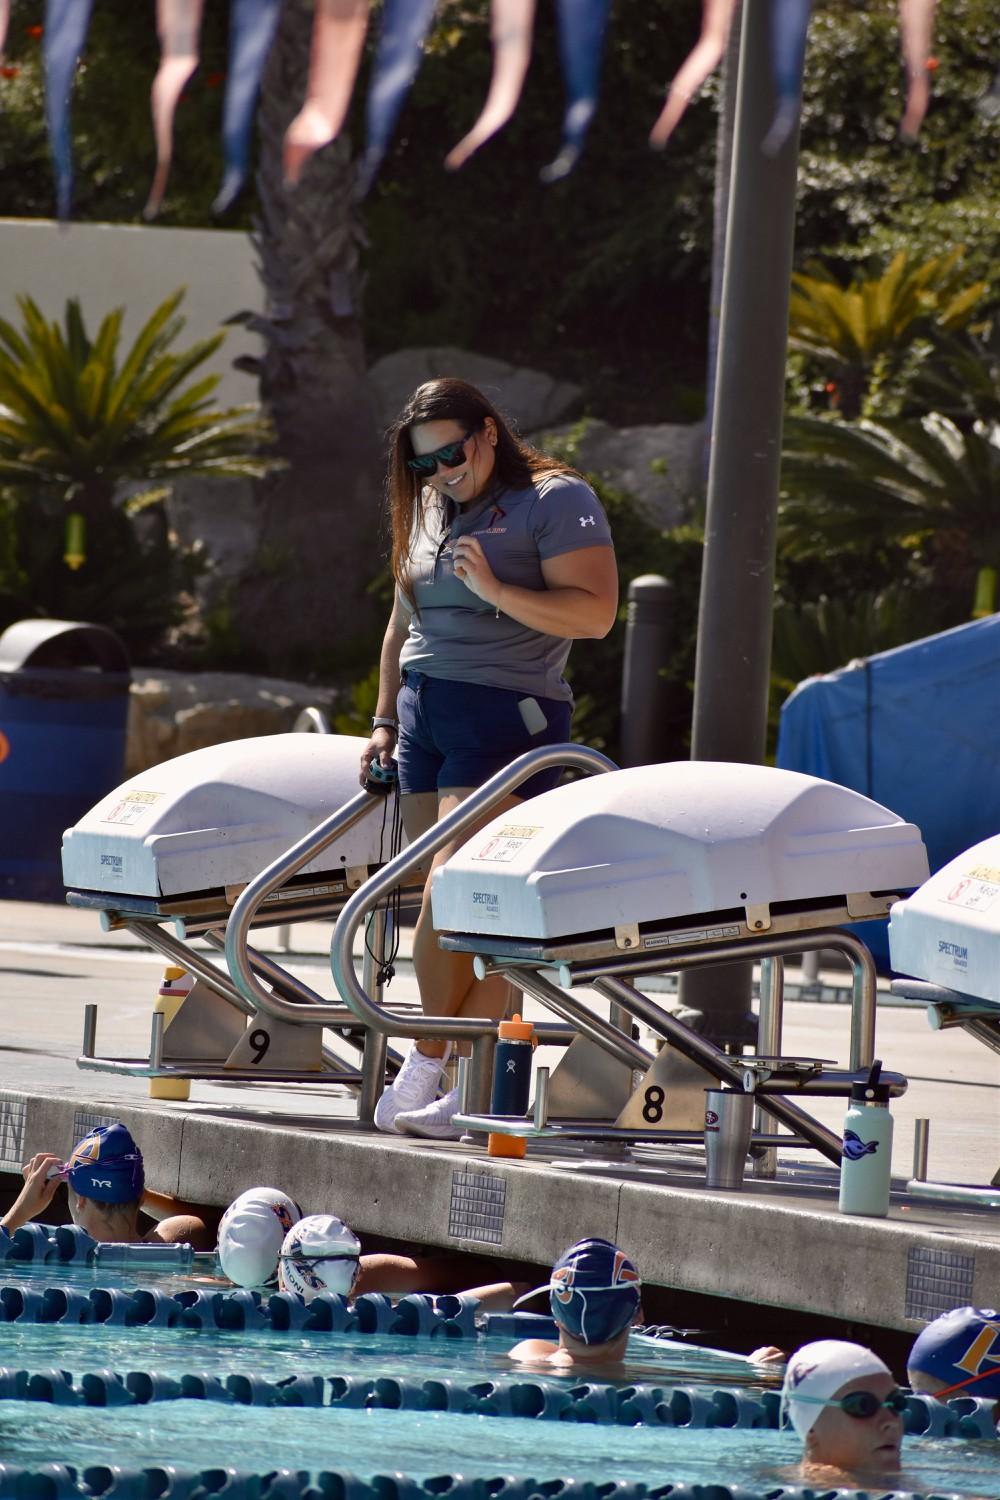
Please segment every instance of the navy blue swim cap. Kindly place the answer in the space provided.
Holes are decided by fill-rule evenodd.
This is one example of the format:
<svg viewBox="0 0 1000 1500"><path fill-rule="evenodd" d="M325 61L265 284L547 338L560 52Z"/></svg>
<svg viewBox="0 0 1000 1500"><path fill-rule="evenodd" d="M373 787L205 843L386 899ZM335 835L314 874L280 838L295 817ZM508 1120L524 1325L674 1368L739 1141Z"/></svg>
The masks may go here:
<svg viewBox="0 0 1000 1500"><path fill-rule="evenodd" d="M62 1170L73 1190L82 1197L106 1204L122 1204L137 1201L142 1195L144 1184L144 1172L142 1155L126 1127L119 1122L109 1126L97 1127L78 1143Z"/></svg>
<svg viewBox="0 0 1000 1500"><path fill-rule="evenodd" d="M632 1323L640 1302L640 1278L634 1265L626 1254L606 1239L590 1238L578 1242L565 1251L553 1267L548 1282L517 1302L548 1289L552 1316L564 1331L584 1344L593 1345L609 1342Z"/></svg>
<svg viewBox="0 0 1000 1500"><path fill-rule="evenodd" d="M969 1380L972 1376L982 1376L966 1387L964 1394L989 1399L1000 1399L1000 1310L975 1308L967 1306L944 1313L927 1325L913 1344L907 1363L911 1384L919 1385L919 1375L924 1374L948 1386Z"/></svg>

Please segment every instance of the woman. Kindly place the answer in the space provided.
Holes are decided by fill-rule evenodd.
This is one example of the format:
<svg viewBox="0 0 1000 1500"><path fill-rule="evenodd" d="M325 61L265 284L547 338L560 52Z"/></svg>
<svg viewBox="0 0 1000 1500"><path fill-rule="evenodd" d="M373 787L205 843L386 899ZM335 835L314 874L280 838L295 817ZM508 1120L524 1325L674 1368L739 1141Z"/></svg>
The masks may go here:
<svg viewBox="0 0 1000 1500"><path fill-rule="evenodd" d="M191 1243L195 1249L211 1249L211 1240L203 1220L185 1210L173 1199L145 1188L143 1157L126 1126L117 1121L113 1125L97 1127L78 1142L66 1163L53 1153L38 1153L23 1167L24 1187L0 1223L0 1237L11 1234L49 1207L62 1181L67 1183L72 1221L99 1243ZM158 1222L145 1234L139 1228L140 1210Z"/></svg>
<svg viewBox="0 0 1000 1500"><path fill-rule="evenodd" d="M374 756L387 766L396 752L403 824L411 841L452 810L495 772L529 748L568 741L573 696L563 674L572 639L605 637L617 617L617 572L608 522L593 490L572 469L523 443L483 394L463 380L439 378L416 389L391 431L387 484L395 597L381 652L378 703L361 767L362 785ZM430 909L431 875L474 830L435 854L414 933L413 962L426 1014L499 1019L506 1008L509 986L500 976L475 981L471 956L446 952L438 947ZM425 1039L413 1045L399 1073L376 1107L375 1122L381 1130L455 1139L456 1090L435 1098L451 1044ZM483 822L556 784L559 769L535 775L490 811Z"/></svg>
<svg viewBox="0 0 1000 1500"><path fill-rule="evenodd" d="M822 1340L805 1345L794 1354L786 1369L781 1405L805 1446L800 1471L803 1478L830 1484L899 1472L905 1398L884 1362L864 1346L840 1340Z"/></svg>

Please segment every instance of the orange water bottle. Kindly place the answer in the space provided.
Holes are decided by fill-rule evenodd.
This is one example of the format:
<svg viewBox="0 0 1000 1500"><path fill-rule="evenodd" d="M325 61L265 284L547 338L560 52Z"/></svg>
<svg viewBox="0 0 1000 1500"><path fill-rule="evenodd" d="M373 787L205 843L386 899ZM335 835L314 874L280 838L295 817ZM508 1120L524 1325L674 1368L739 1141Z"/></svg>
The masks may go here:
<svg viewBox="0 0 1000 1500"><path fill-rule="evenodd" d="M181 967L169 964L164 970L160 987L153 1004L153 1011L164 1013L164 1028L168 1028L195 984L193 977ZM178 1077L155 1077L148 1080L150 1098L185 1101L190 1097L190 1080Z"/></svg>

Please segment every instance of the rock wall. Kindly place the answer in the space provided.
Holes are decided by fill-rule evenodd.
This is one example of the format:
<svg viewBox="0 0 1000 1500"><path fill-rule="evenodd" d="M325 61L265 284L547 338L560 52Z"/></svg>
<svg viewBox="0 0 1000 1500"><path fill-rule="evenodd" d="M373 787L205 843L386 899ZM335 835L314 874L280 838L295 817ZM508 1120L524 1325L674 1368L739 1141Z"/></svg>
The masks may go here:
<svg viewBox="0 0 1000 1500"><path fill-rule="evenodd" d="M126 752L126 776L131 776L178 755L225 741L291 731L301 710L313 705L330 717L336 711L337 691L292 681L232 673L206 672L195 675L163 670L147 671L135 668L131 687Z"/></svg>

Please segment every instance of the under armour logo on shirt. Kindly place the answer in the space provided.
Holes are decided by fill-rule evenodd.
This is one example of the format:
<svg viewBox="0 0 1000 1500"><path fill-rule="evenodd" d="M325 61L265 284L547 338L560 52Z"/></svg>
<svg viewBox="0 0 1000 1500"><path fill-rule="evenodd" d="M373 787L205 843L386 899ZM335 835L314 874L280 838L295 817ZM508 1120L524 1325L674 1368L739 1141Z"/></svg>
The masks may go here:
<svg viewBox="0 0 1000 1500"><path fill-rule="evenodd" d="M581 527L595 524L595 520L593 516L582 516L578 517Z"/></svg>

